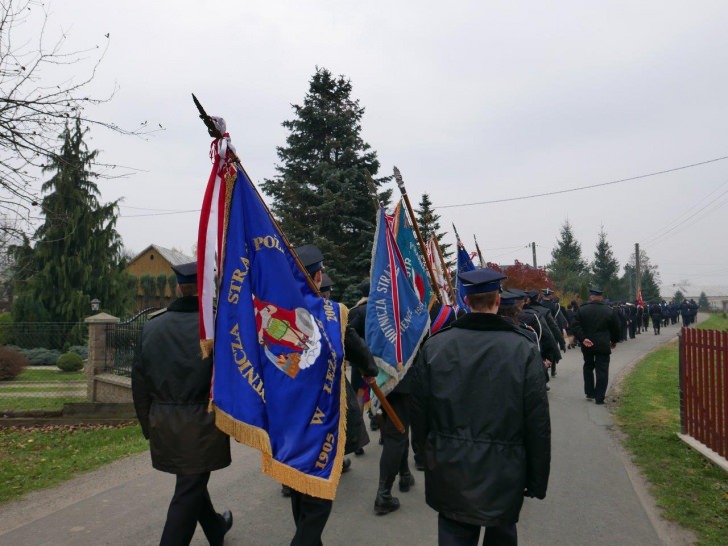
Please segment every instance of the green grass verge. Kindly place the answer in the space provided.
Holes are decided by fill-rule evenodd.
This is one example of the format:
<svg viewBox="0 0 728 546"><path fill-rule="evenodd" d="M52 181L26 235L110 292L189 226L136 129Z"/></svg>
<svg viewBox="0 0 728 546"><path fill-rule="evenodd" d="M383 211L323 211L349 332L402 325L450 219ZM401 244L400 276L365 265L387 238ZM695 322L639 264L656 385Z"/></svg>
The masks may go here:
<svg viewBox="0 0 728 546"><path fill-rule="evenodd" d="M15 499L26 493L52 486L67 480L82 472L92 470L118 459L147 449L148 445L138 425L55 425L33 428L0 428L0 460L4 461L0 467L0 503Z"/></svg>
<svg viewBox="0 0 728 546"><path fill-rule="evenodd" d="M81 391L86 389L86 383L82 383L78 385L71 385L62 383L58 385L33 387L29 386L17 386L7 387L3 385L0 385L0 394L7 393L17 393L40 392L54 393L68 391Z"/></svg>
<svg viewBox="0 0 728 546"><path fill-rule="evenodd" d="M705 546L725 546L728 535L728 474L683 443L676 435L680 431L679 400L678 344L670 344L655 351L642 360L622 383L622 392L615 414L617 422L626 434L625 446L633 454L633 459L650 482L652 493L660 507L664 509L664 517L694 531L699 538L699 544ZM705 322L702 327L717 328L716 323ZM713 316L717 320L726 320L719 316Z"/></svg>
<svg viewBox="0 0 728 546"><path fill-rule="evenodd" d="M712 314L708 319L698 324L696 328L705 329L724 330L728 330L728 319L721 314Z"/></svg>
<svg viewBox="0 0 728 546"><path fill-rule="evenodd" d="M63 372L57 369L35 369L28 367L21 374L16 377L15 381L28 381L45 382L60 381L64 382L71 381L83 381L86 379L83 372ZM13 381L1 382L0 385L12 384Z"/></svg>
<svg viewBox="0 0 728 546"><path fill-rule="evenodd" d="M63 404L67 403L86 402L87 396L63 396L59 397L43 396L42 397L0 398L0 411L28 411L32 410L47 411L54 411L63 409Z"/></svg>

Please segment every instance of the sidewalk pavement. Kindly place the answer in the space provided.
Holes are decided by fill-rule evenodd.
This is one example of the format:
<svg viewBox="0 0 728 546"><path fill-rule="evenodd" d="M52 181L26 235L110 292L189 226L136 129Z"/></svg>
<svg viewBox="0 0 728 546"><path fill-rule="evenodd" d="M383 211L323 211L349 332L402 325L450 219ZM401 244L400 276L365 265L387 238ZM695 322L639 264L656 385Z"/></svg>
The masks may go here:
<svg viewBox="0 0 728 546"><path fill-rule="evenodd" d="M678 325L664 328L660 337L647 332L618 345L611 358L610 387L605 407L586 401L583 393L580 350L568 350L558 368L558 376L551 382L552 454L551 477L546 500L526 499L518 527L520 545L607 545L638 546L691 544L691 534L661 519L645 485L616 438L608 403L613 399L615 380L648 352L662 343L675 340ZM54 488L28 495L20 501L4 505L0 511L0 543L16 546L76 546L105 545L138 546L158 544L175 477L152 469L146 452L109 465ZM378 433L370 433L372 440L362 457L353 457L352 470L343 476L323 539L327 545L436 545L437 515L424 503L424 476L414 471L417 482L409 493L395 493L401 500L401 510L385 516L374 516L373 504L377 487L379 455ZM268 546L289 544L294 531L289 500L280 496L280 485L260 472L260 456L256 451L233 442L233 464L228 468L211 474L210 493L217 510L232 509L235 523L226 538L226 545ZM191 544L203 546L207 543L199 527Z"/></svg>

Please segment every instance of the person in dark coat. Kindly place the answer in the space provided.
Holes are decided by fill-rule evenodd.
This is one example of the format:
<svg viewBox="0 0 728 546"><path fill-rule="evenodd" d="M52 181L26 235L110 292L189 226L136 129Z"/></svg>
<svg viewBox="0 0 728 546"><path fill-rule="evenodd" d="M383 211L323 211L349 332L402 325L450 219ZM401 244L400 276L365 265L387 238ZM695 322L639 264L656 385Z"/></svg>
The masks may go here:
<svg viewBox="0 0 728 546"><path fill-rule="evenodd" d="M547 326L561 351L566 352L566 345L563 333L556 322L551 312L548 308L541 304L539 300L540 292L536 290L527 291L529 298L528 303L524 306L524 310L531 310L538 313L540 321ZM551 362L550 372L552 377L557 376L556 365L561 359L560 351Z"/></svg>
<svg viewBox="0 0 728 546"><path fill-rule="evenodd" d="M316 546L322 544L321 536L332 510L333 501L312 496L291 488L290 493L292 512L296 530L290 546ZM367 347L365 341L359 336L351 325L347 324L344 337L344 348L347 361L358 369L360 373L370 381L374 381L378 373L378 369L371 353ZM315 245L307 244L293 249L307 271L317 288L320 289L323 278L323 254ZM363 427L363 420L360 411L351 412L347 411L347 416L355 419L358 414L359 426ZM347 452L351 447L350 440L351 436L350 431L354 423L347 422ZM347 377L347 400L348 404L353 391Z"/></svg>
<svg viewBox="0 0 728 546"><path fill-rule="evenodd" d="M152 464L155 469L176 475L176 484L161 539L160 545L188 545L199 522L210 545L222 545L224 536L231 527L233 520L231 512L217 513L212 504L207 487L211 472L228 466L231 462L229 437L215 426L213 413L207 412L212 373L211 358L202 359L199 338L199 323L197 289L196 262L172 267L177 277L177 289L181 296L170 304L166 311L158 313L144 325L132 371L132 389L135 408L144 436L149 440Z"/></svg>
<svg viewBox="0 0 728 546"><path fill-rule="evenodd" d="M653 325L654 335L660 335L660 331L663 318L661 305L657 302L653 302L649 308L649 314Z"/></svg>
<svg viewBox="0 0 728 546"><path fill-rule="evenodd" d="M580 307L576 315L573 328L576 337L581 345L584 362L583 366L584 390L587 400L594 400L596 404L604 404L608 383L609 365L611 351L620 340L620 325L614 310L604 303L602 290L596 287L589 288L590 297L588 301Z"/></svg>
<svg viewBox="0 0 728 546"><path fill-rule="evenodd" d="M550 470L550 418L542 360L535 345L522 328L496 314L500 301L500 281L506 277L490 268L460 273L471 312L426 340L416 359L411 393L413 442L425 453L425 494L427 504L438 513L438 537L440 545L477 545L481 527L485 527L484 545L517 545L516 525L525 497L545 498Z"/></svg>

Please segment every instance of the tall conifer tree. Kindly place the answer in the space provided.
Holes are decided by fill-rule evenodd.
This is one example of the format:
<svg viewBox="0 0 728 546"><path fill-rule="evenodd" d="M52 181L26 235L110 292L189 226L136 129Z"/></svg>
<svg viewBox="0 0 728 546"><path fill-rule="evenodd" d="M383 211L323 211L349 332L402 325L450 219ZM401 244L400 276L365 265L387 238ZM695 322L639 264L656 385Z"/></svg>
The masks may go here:
<svg viewBox="0 0 728 546"><path fill-rule="evenodd" d="M415 211L417 218L418 225L421 231L422 236L425 242L433 235L436 237L442 251L444 259L451 267L456 267L451 258L455 253L450 249L452 245L444 242L444 238L447 233L446 231L442 231L439 223L440 215L435 213L428 193L423 193L419 206Z"/></svg>
<svg viewBox="0 0 728 546"><path fill-rule="evenodd" d="M618 289L619 279L619 264L613 253L611 246L607 240L605 231L602 226L599 236L596 249L594 255L594 260L591 265L592 281L594 284L604 289L607 294L612 295L613 289Z"/></svg>
<svg viewBox="0 0 728 546"><path fill-rule="evenodd" d="M324 253L327 271L334 281L334 298L352 302L358 300L357 285L369 273L376 218L374 203L367 184L367 172L375 177L380 166L376 153L361 137L361 120L365 110L351 97L352 87L350 80L343 76L334 77L326 68L316 68L302 105L293 105L295 118L282 123L289 132L286 146L276 148L280 163L276 165L277 177L263 181L262 189L272 200L272 210L286 235L294 245L313 243ZM379 195L379 201L389 202L390 190ZM372 178L377 188L389 178Z"/></svg>
<svg viewBox="0 0 728 546"><path fill-rule="evenodd" d="M59 153L50 157L43 171L55 173L42 187L44 195L40 207L45 220L35 233L35 245L31 246L28 240L15 252L25 266L16 278L19 303L13 310L16 320L46 320L58 322L77 322L90 314L90 300L96 298L102 302L104 310L114 314L124 314L129 307L131 295L127 289L126 274L123 270L122 242L115 228L118 211L117 201L101 205L99 189L93 180L97 175L90 170L97 155L97 151L88 151L83 139L86 132L77 118L72 129L67 126L61 137L64 142Z"/></svg>
<svg viewBox="0 0 728 546"><path fill-rule="evenodd" d="M550 278L560 291L572 293L582 293L587 282L588 266L582 256L581 245L575 238L573 234L571 225L567 219L561 228L560 237L552 251L552 261L547 267Z"/></svg>

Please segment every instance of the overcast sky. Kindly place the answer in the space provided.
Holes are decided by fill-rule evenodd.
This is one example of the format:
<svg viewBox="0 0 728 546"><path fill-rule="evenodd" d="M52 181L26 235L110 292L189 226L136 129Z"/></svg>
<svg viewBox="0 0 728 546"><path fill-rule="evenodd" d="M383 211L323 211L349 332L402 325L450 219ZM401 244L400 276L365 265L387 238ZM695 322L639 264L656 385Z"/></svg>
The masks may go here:
<svg viewBox="0 0 728 546"><path fill-rule="evenodd" d="M115 99L91 115L132 128L145 121L165 128L144 140L93 130L88 146L101 150L103 161L139 169L133 177L99 182L104 200L123 198L118 229L128 250L136 253L153 243L191 253L197 234L198 213L199 209L210 168L209 139L189 95L194 91L210 114L223 116L247 171L256 183L275 175L276 146L284 145L287 133L280 123L293 117L291 104L301 104L316 65L351 78L354 96L364 108L363 137L377 152L385 175L398 165L414 204L427 191L451 236L453 221L467 248L474 251L473 234L487 259L501 263L532 262L530 243L535 241L539 266L548 262L562 224L568 219L587 259L591 259L602 226L622 267L639 242L667 286L728 286L728 160L575 192L507 202L466 205L613 182L728 156L728 3L724 1L524 2L502 1L443 2L417 1L140 1L110 2L66 0L52 2L49 32L65 31L69 47L103 45L109 32L109 48L93 84L99 95L119 85Z"/></svg>

